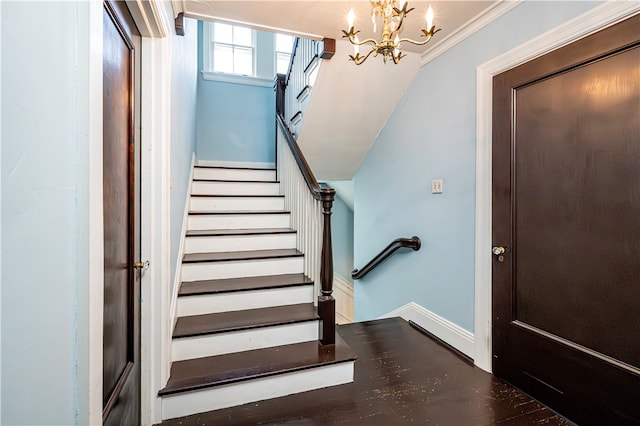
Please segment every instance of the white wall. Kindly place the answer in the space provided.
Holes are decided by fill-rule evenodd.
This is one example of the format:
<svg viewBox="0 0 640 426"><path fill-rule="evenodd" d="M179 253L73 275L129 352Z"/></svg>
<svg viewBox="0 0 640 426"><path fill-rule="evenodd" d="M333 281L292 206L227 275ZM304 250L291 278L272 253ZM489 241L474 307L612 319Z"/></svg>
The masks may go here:
<svg viewBox="0 0 640 426"><path fill-rule="evenodd" d="M2 405L2 424L71 424L88 422L89 311L88 307L90 251L89 210L90 199L89 182L91 158L96 142L91 132L89 87L90 25L101 22L101 14L89 15L94 6L87 2L1 2L2 34L2 266L1 336L2 346Z"/></svg>

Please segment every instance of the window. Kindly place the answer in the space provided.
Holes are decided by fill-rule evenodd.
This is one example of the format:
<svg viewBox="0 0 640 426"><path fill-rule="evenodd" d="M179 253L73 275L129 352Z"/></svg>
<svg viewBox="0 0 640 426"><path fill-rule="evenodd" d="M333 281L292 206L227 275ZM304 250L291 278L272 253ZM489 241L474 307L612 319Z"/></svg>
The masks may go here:
<svg viewBox="0 0 640 426"><path fill-rule="evenodd" d="M254 31L248 28L215 22L210 27L210 34L211 38L210 49L210 69L215 72L254 76L255 74L254 58L255 42Z"/></svg>
<svg viewBox="0 0 640 426"><path fill-rule="evenodd" d="M289 35L280 34L276 34L275 39L275 51L276 73L279 74L287 74L292 50L293 47L294 37Z"/></svg>

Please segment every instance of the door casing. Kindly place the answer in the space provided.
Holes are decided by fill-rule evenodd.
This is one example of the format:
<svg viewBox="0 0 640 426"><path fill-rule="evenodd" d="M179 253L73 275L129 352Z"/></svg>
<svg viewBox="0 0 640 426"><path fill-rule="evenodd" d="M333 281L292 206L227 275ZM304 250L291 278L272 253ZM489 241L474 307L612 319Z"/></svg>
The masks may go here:
<svg viewBox="0 0 640 426"><path fill-rule="evenodd" d="M152 289L151 282L162 283L168 287L169 278L169 221L158 212L169 212L169 171L168 167L170 106L167 101L170 91L170 82L166 69L170 56L171 16L167 16L164 5L157 0L147 2L127 2L142 35L141 93L141 126L146 130L141 136L141 149L154 155L144 155L141 167L142 193L154 195L143 197L141 202L142 226L142 259L150 260L151 266L141 277L141 296L145 301L141 309L141 337L142 391L141 407L143 424L155 424L161 422L160 401L153 389L161 389L161 380L166 380L170 358L169 350L157 344L159 335L169 335L169 324L157 319L169 317L168 296ZM102 66L103 2L78 2L79 16L86 17L88 22L78 28L87 52L88 61L84 73L86 80L79 96L87 111L87 121L78 121L78 134L87 136L90 143L88 147L89 165L87 179L87 191L89 195L87 224L89 236L88 250L91 254L87 267L89 280L86 306L80 303L79 310L86 309L89 324L86 328L87 353L85 358L79 358L79 377L87 377L78 384L79 393L78 416L82 423L100 424L102 420L102 377L103 281L103 206L102 105L103 91ZM153 242L149 236L155 234Z"/></svg>

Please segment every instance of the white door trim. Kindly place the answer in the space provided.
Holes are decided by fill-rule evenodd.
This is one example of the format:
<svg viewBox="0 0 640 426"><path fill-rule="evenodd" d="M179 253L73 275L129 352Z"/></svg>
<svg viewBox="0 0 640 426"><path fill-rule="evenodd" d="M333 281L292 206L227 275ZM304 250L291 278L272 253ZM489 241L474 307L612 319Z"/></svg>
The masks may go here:
<svg viewBox="0 0 640 426"><path fill-rule="evenodd" d="M491 313L491 256L490 251L492 244L491 202L492 144L492 82L493 76L603 29L640 12L640 4L635 1L609 1L489 61L477 67L476 142L476 166L475 275L474 363L484 370L491 372L492 368Z"/></svg>
<svg viewBox="0 0 640 426"><path fill-rule="evenodd" d="M171 280L170 273L170 171L169 160L170 144L171 38L173 34L172 19L168 18L165 6L161 0L142 1L138 0L127 0L127 4L141 33L141 130L141 215L143 219L141 225L141 259L150 261L150 268L142 273L141 290L141 422L144 426L161 422L161 401L156 392L163 387L169 377L170 355L170 341L169 292Z"/></svg>
<svg viewBox="0 0 640 426"><path fill-rule="evenodd" d="M79 402L78 407L80 421L86 421L90 424L102 424L103 400L103 348L104 274L103 165L103 8L102 2L88 2L89 25L79 26L89 32L85 37L88 41L88 67L87 104L78 110L86 108L88 120L88 156L89 160L88 175L88 227L89 231L88 250L89 255L88 276L88 367L87 372L88 396L86 402L86 413ZM79 132L85 132L85 124L81 118L78 122ZM81 305L78 309L79 319Z"/></svg>

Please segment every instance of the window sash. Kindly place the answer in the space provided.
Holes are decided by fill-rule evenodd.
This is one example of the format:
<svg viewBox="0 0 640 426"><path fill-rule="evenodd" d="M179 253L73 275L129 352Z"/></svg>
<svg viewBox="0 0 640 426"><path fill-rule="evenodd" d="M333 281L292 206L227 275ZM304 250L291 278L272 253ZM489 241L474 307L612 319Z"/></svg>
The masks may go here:
<svg viewBox="0 0 640 426"><path fill-rule="evenodd" d="M256 42L255 38L256 36L255 31L249 28L230 24L215 22L206 23L209 35L206 39L210 40L209 48L205 50L207 54L206 62L208 71L223 73L242 75L255 76L256 68L255 48Z"/></svg>

